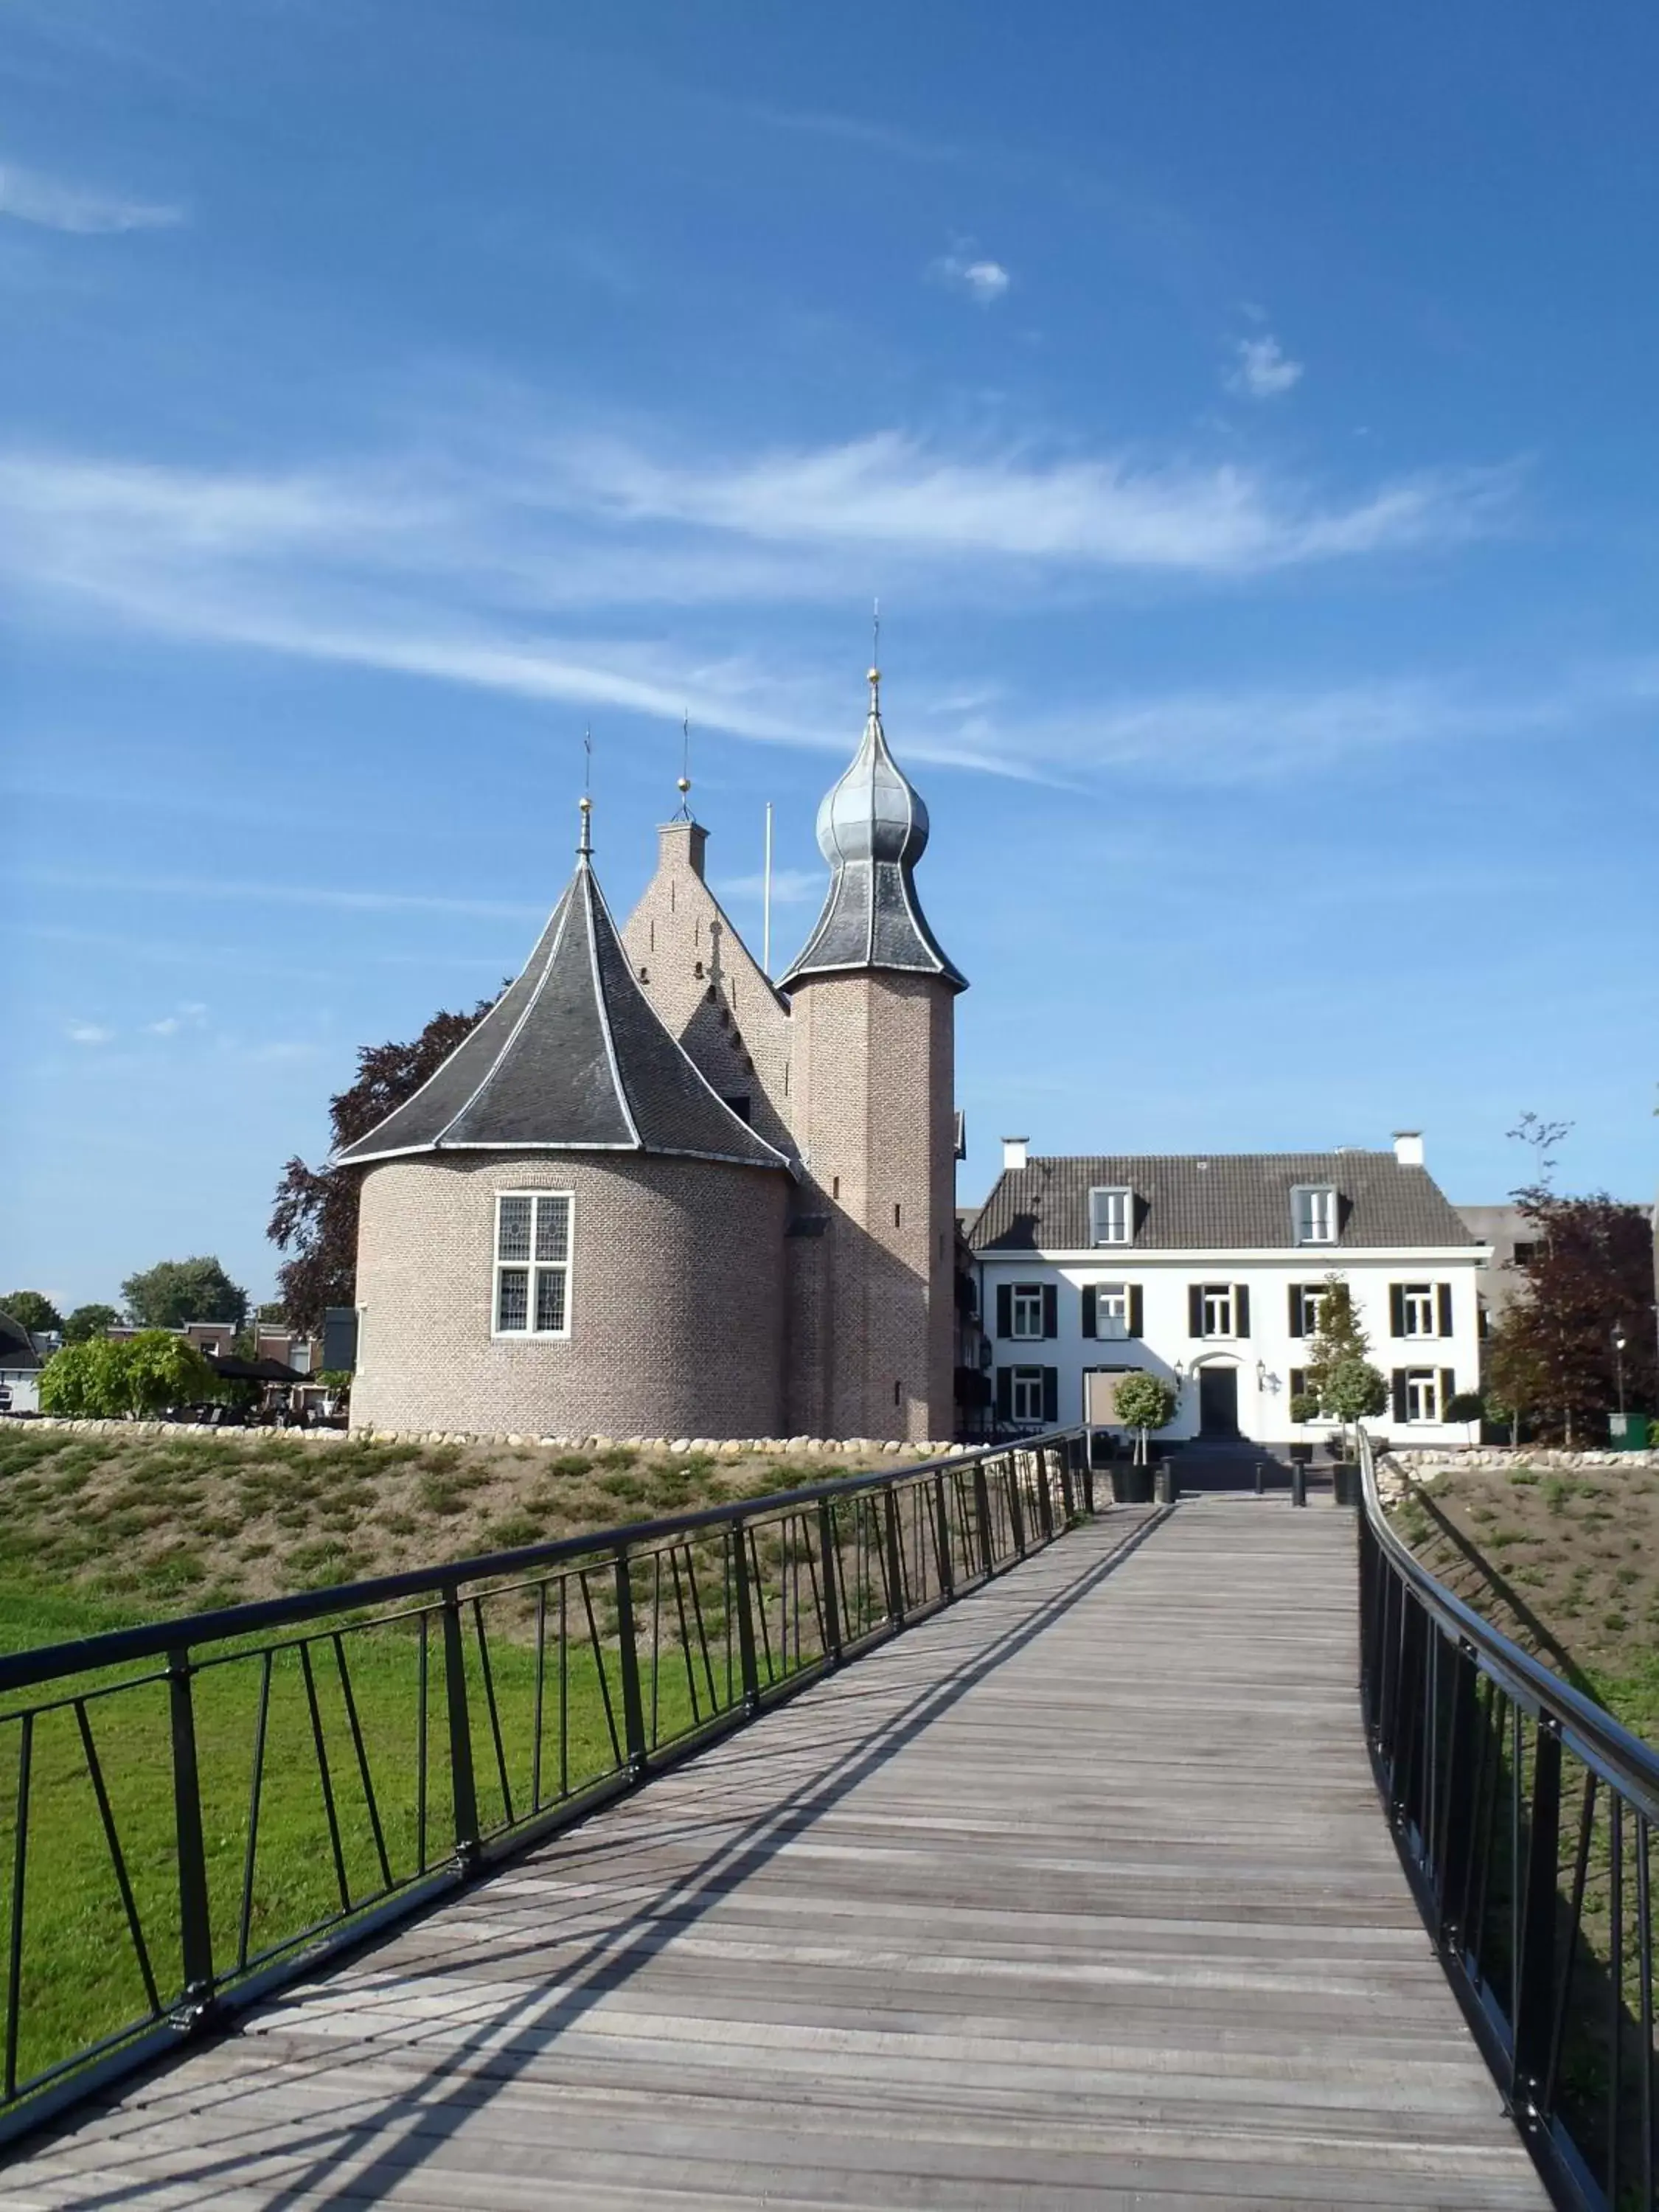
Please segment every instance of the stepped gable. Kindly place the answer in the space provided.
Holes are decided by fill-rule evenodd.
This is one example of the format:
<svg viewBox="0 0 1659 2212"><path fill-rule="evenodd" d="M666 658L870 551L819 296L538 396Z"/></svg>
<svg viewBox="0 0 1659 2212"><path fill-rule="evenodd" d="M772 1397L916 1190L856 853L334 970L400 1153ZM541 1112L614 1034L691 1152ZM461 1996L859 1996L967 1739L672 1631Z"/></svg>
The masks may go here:
<svg viewBox="0 0 1659 2212"><path fill-rule="evenodd" d="M967 988L967 981L939 946L923 915L911 873L929 841L927 809L895 762L885 738L879 705L879 670L869 671L870 705L863 737L854 760L821 803L817 823L817 844L834 872L824 907L806 945L778 986L787 993L810 975L872 970L908 972L939 977L954 989Z"/></svg>
<svg viewBox="0 0 1659 2212"><path fill-rule="evenodd" d="M592 870L584 801L583 835L575 871L524 970L494 1007L412 1098L337 1157L337 1164L356 1165L424 1153L474 1151L548 1152L599 1151L665 1155L788 1170L790 1162L750 1128L716 1095L654 1012L635 981Z"/></svg>

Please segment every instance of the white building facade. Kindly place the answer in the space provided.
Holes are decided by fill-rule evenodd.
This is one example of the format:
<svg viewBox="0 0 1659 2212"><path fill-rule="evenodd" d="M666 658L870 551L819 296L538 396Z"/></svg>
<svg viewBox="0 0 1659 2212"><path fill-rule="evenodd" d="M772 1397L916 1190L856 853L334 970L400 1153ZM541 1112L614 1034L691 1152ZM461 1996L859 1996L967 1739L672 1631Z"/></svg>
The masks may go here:
<svg viewBox="0 0 1659 2212"><path fill-rule="evenodd" d="M1479 1435L1475 1425L1446 1419L1451 1400L1480 1386L1480 1271L1488 1257L1428 1175L1416 1133L1401 1133L1390 1152L1339 1151L1325 1154L1031 1158L1023 1139L1005 1139L1005 1169L971 1232L1000 1424L1015 1428L1112 1420L1114 1379L1135 1370L1159 1375L1176 1388L1177 1416L1164 1435L1173 1440L1242 1440L1278 1448L1322 1439L1333 1423L1292 1419L1328 1277L1346 1281L1375 1364L1389 1381L1390 1408L1371 1426L1413 1443L1461 1445Z"/></svg>

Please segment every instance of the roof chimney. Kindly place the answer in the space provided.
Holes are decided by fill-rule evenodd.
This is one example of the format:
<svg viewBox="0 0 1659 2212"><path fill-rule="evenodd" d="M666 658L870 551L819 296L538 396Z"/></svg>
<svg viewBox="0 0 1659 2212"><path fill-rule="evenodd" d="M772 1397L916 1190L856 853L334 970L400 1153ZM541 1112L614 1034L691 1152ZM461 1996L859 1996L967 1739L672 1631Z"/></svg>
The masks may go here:
<svg viewBox="0 0 1659 2212"><path fill-rule="evenodd" d="M1422 1133L1415 1130L1400 1130L1394 1133L1393 1142L1396 1160L1401 1166L1422 1168L1425 1163Z"/></svg>
<svg viewBox="0 0 1659 2212"><path fill-rule="evenodd" d="M1029 1139L1024 1136L1005 1137L1002 1140L1003 1149L1003 1166L1005 1173L1024 1171L1027 1166L1027 1149Z"/></svg>

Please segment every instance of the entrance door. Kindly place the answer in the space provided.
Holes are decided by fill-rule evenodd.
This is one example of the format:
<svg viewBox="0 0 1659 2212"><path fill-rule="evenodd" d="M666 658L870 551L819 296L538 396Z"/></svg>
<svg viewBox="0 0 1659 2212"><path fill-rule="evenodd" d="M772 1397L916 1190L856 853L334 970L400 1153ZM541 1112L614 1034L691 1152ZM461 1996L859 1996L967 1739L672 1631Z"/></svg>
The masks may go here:
<svg viewBox="0 0 1659 2212"><path fill-rule="evenodd" d="M1200 1434L1203 1437L1235 1438L1238 1437L1238 1386L1237 1369L1217 1366L1199 1369Z"/></svg>

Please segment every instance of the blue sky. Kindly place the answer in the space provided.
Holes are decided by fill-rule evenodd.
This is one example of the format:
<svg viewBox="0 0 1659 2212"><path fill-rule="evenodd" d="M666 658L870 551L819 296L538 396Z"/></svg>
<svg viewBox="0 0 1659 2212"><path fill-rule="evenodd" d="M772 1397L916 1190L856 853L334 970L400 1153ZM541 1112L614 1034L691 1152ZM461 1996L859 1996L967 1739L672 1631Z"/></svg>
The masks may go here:
<svg viewBox="0 0 1659 2212"><path fill-rule="evenodd" d="M85 1301L159 1257L207 1249L264 1292L269 1192L290 1152L317 1156L356 1050L490 991L521 962L568 869L585 724L592 723L599 867L620 917L645 878L688 711L712 878L757 940L763 804L777 808L776 965L809 927L822 878L811 815L860 731L872 598L881 596L888 733L933 815L920 884L938 933L975 986L959 1009L967 1199L989 1186L1004 1128L1048 1151L1310 1148L1425 1129L1430 1164L1455 1199L1499 1197L1524 1166L1504 1133L1526 1107L1574 1121L1562 1179L1640 1197L1656 1185L1659 643L1655 640L1659 21L1648 8L1297 4L643 4L434 0L0 0L0 717L9 959L0 1276Z"/></svg>

